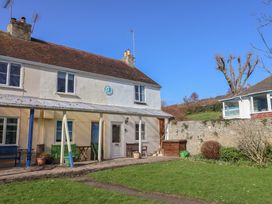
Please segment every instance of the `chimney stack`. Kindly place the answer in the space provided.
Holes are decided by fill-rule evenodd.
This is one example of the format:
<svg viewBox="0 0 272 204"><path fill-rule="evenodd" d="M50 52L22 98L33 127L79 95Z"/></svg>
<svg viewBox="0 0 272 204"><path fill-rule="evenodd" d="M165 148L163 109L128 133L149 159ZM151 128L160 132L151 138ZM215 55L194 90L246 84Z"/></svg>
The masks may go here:
<svg viewBox="0 0 272 204"><path fill-rule="evenodd" d="M30 41L31 39L31 24L27 24L26 22L26 18L22 16L20 20L16 20L16 18L12 18L11 17L10 22L7 27L7 31L11 36L24 40Z"/></svg>
<svg viewBox="0 0 272 204"><path fill-rule="evenodd" d="M123 61L127 64L133 67L134 67L135 58L134 57L129 49L125 51L123 55Z"/></svg>

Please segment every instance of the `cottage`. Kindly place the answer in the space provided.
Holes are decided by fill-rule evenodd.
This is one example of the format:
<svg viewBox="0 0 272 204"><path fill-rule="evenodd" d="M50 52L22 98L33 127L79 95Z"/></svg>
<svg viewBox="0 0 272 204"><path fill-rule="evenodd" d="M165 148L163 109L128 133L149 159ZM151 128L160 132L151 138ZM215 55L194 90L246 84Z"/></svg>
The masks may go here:
<svg viewBox="0 0 272 204"><path fill-rule="evenodd" d="M117 60L36 39L31 37L31 25L26 23L25 17L19 20L12 18L6 32L0 31L0 148L14 145L27 151L27 160L29 166L32 153L42 149L49 153L53 145L58 145L63 139L63 121L66 121L71 143L79 149L84 159L98 159L98 160L129 156L135 144L140 152L144 149L146 154L151 154L159 150L161 141L164 137L170 115L161 110L160 85L147 76L134 66L134 58L129 50L125 52L122 60Z"/></svg>
<svg viewBox="0 0 272 204"><path fill-rule="evenodd" d="M223 118L226 119L236 119L234 118L243 119L251 119L272 117L272 76L271 76L253 86L248 88L239 95L221 100L223 104Z"/></svg>

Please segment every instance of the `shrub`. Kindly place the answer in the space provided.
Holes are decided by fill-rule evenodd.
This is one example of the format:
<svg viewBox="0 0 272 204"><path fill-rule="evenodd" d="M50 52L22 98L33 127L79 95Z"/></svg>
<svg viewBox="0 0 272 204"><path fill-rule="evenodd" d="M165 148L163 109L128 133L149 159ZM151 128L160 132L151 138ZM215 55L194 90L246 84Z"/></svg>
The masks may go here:
<svg viewBox="0 0 272 204"><path fill-rule="evenodd" d="M266 155L269 161L272 161L272 145L269 145L267 148L267 150Z"/></svg>
<svg viewBox="0 0 272 204"><path fill-rule="evenodd" d="M203 156L207 159L219 159L220 157L220 144L216 141L207 141L203 143L201 147L201 152Z"/></svg>
<svg viewBox="0 0 272 204"><path fill-rule="evenodd" d="M243 157L243 155L240 150L237 149L232 147L221 147L220 150L220 160L228 162L236 162L242 159Z"/></svg>

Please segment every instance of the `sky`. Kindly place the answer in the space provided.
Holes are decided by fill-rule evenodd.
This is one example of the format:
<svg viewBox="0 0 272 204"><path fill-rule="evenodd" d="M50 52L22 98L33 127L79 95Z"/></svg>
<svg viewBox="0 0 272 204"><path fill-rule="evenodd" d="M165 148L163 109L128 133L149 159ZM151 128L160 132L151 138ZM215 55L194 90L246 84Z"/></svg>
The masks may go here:
<svg viewBox="0 0 272 204"><path fill-rule="evenodd" d="M183 96L189 96L193 92L197 92L200 98L206 98L224 94L229 90L222 74L216 70L215 55L220 54L227 57L231 54L245 58L248 52L259 54L253 46L259 47L263 46L257 32L258 18L264 14L272 14L272 6L265 5L262 0L76 0L45 0L13 0L13 17L18 18L24 15L31 24L33 12L39 12L40 18L33 33L33 37L47 41L79 49L117 59L121 59L124 51L128 48L132 49L132 36L130 30L133 29L135 33L135 48L136 66L142 71L161 85L161 97L168 105L182 102ZM9 10L3 8L4 1L0 0L0 29L5 31L10 17ZM259 66L249 82L251 86L269 75ZM269 41L269 31L264 31Z"/></svg>

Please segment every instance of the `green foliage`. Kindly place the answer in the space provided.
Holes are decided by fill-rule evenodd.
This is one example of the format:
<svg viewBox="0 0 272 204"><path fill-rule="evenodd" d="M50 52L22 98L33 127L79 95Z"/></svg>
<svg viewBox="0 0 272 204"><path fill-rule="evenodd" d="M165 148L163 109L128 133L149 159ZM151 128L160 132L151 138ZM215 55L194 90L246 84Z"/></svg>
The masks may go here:
<svg viewBox="0 0 272 204"><path fill-rule="evenodd" d="M269 145L267 149L267 151L266 155L268 160L271 161L272 161L272 145Z"/></svg>
<svg viewBox="0 0 272 204"><path fill-rule="evenodd" d="M198 113L194 113L187 115L186 114L186 118L187 120L204 121L209 121L211 120L215 121L220 119L222 115L222 113L220 112L202 112Z"/></svg>
<svg viewBox="0 0 272 204"><path fill-rule="evenodd" d="M52 145L51 148L51 155L54 160L54 162L58 162L60 159L60 157L61 145ZM71 148L73 156L75 160L78 160L80 155L79 151L76 146L76 144L71 144ZM64 156L68 156L68 147L66 144L64 147Z"/></svg>
<svg viewBox="0 0 272 204"><path fill-rule="evenodd" d="M242 153L237 149L232 147L221 147L220 150L220 160L227 162L236 162L240 160L244 159L244 157Z"/></svg>
<svg viewBox="0 0 272 204"><path fill-rule="evenodd" d="M187 196L194 198L202 199L211 203L231 203L240 204L245 203L249 204L264 203L271 203L271 199L272 167L264 168L260 168L244 165L224 165L223 161L221 164L211 162L220 162L218 161L212 161L208 162L200 161L193 161L189 160L179 160L168 162L140 165L97 172L90 174L90 176L98 180L111 183L115 183L126 186L146 192L157 192Z"/></svg>

